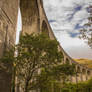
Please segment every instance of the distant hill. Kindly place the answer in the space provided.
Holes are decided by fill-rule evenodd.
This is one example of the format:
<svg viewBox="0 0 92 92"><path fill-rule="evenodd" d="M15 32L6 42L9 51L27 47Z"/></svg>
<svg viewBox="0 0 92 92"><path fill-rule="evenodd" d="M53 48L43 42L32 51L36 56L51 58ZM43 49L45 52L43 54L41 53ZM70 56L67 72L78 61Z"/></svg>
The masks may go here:
<svg viewBox="0 0 92 92"><path fill-rule="evenodd" d="M92 60L86 59L73 59L80 64L82 64L90 68L92 68Z"/></svg>

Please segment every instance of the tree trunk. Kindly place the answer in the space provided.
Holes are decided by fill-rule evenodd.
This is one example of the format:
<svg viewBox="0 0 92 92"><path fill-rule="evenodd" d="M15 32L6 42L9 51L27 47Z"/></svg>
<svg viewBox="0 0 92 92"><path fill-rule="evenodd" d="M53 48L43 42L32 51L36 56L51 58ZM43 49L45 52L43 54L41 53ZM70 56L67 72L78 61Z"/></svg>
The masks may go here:
<svg viewBox="0 0 92 92"><path fill-rule="evenodd" d="M25 85L24 92L28 92L28 82L30 81L26 80Z"/></svg>

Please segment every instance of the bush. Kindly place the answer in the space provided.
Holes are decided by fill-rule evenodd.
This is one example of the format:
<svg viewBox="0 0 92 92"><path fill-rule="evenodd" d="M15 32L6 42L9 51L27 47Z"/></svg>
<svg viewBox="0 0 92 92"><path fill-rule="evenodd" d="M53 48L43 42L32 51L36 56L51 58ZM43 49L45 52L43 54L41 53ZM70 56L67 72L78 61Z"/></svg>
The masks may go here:
<svg viewBox="0 0 92 92"><path fill-rule="evenodd" d="M62 88L61 92L69 92L71 91L67 88Z"/></svg>

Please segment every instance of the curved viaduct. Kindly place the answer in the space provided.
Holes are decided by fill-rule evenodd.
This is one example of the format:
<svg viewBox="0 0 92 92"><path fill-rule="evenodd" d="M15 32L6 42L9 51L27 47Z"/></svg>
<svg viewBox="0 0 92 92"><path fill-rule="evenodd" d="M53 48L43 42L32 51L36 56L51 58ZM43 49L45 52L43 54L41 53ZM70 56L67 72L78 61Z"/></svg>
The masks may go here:
<svg viewBox="0 0 92 92"><path fill-rule="evenodd" d="M18 12L18 8L20 7L22 18L22 33L23 35L26 31L26 33L30 34L34 32L35 33L46 32L50 38L51 39L56 39L51 28L45 13L43 6L43 1L41 0L12 0L14 1L10 0L0 0L0 55L1 57L4 53L4 51L6 48L11 46L11 44L13 45L15 44L16 34L16 28ZM67 63L72 64L74 63L76 66L76 75L77 75L77 72L79 72L81 73L77 76L71 76L70 77L70 81L73 82L85 81L91 78L92 76L92 70L84 66L79 64L72 59L64 50L60 45L59 47L60 49L63 54L63 63ZM9 74L5 71L0 68L0 91L3 92L10 92L10 90L11 82L10 84L11 78L11 74ZM1 65L0 67L2 67Z"/></svg>
<svg viewBox="0 0 92 92"><path fill-rule="evenodd" d="M22 29L24 35L25 32L29 34L33 32L36 33L38 33L44 31L48 34L51 39L56 39L51 28L45 13L43 6L43 1L41 0L33 0L35 1L31 0L20 0L20 9L21 11L23 24L23 28ZM81 71L80 72L79 76L72 77L71 75L70 80L73 82L85 81L89 79L90 79L90 78L92 75L92 70L88 68L85 66L79 64L72 59L64 50L61 46L59 46L62 53L63 53L63 58L64 56L63 61L63 63L67 63L67 62L71 64L74 64L72 63L76 64L76 72L77 72Z"/></svg>

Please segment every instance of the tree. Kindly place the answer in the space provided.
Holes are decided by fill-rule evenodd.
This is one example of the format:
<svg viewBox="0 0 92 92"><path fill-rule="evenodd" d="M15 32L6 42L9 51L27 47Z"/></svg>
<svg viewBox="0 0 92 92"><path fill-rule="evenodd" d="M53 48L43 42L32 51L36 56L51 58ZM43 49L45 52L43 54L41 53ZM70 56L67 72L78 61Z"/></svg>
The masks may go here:
<svg viewBox="0 0 92 92"><path fill-rule="evenodd" d="M63 87L64 87L65 83L67 83L69 81L69 77L75 75L75 65L64 64L60 64L58 65L57 65L53 67L52 68L52 69L47 68L49 69L47 69L43 68L41 72L37 77L35 82L33 82L33 85L35 86L30 86L30 89L37 89L35 88L40 89L40 92L46 92L44 91L49 92L54 92L51 90L57 90Z"/></svg>
<svg viewBox="0 0 92 92"><path fill-rule="evenodd" d="M32 83L34 79L35 81L35 75L38 74L41 68L51 69L54 66L61 63L63 55L62 54L58 49L58 42L55 40L49 40L51 39L46 36L48 35L43 34L33 35L35 34L28 35L30 34L26 34L23 36L21 36L19 45L17 46L18 54L16 66L17 72L17 74L20 80L20 84L22 85L24 92L29 92L29 87L28 89L29 85L33 84Z"/></svg>
<svg viewBox="0 0 92 92"><path fill-rule="evenodd" d="M80 38L84 39L84 41L85 39L87 43L92 49L92 6L89 6L88 8L89 12L88 23L85 23L84 26L80 31Z"/></svg>
<svg viewBox="0 0 92 92"><path fill-rule="evenodd" d="M12 78L10 82L11 84L11 92L16 92L14 91L15 89L15 75L16 75L15 71L16 65L15 67L16 58L14 54L15 54L15 50L14 46L11 46L11 48L7 48L4 53L4 54L0 59L0 68L5 72L7 72L7 74L12 76Z"/></svg>
<svg viewBox="0 0 92 92"><path fill-rule="evenodd" d="M47 35L43 34L39 34L35 35L34 34L28 35L30 34L24 34L26 35L22 36L21 35L20 42L15 48L17 48L17 50L13 49L7 51L3 58L1 60L7 64L6 62L12 64L12 92L15 92L16 83L14 82L18 81L18 82L17 86L21 87L23 92L30 92L28 91L35 89L33 90L40 89L40 90L45 87L49 88L47 87L51 87L52 83L56 84L57 81L64 80L64 82L66 82L69 76L74 74L74 66L68 64L62 65L61 63L63 58L63 54L62 53L59 49L58 46L58 42L55 40L50 40ZM16 52L17 57L15 57L14 52ZM7 67L7 71L9 68L10 67ZM21 92L21 90L19 91ZM17 79L19 80L16 80ZM53 88L52 89L53 91Z"/></svg>
<svg viewBox="0 0 92 92"><path fill-rule="evenodd" d="M69 90L67 91L66 92L70 91L68 92L92 92L92 79L87 80L89 81L79 82L78 84L72 83L67 83L63 89ZM63 91L62 90L62 92L63 92Z"/></svg>

